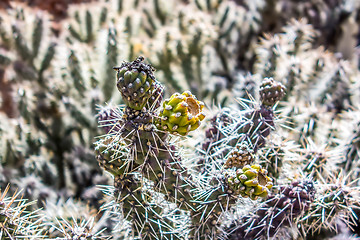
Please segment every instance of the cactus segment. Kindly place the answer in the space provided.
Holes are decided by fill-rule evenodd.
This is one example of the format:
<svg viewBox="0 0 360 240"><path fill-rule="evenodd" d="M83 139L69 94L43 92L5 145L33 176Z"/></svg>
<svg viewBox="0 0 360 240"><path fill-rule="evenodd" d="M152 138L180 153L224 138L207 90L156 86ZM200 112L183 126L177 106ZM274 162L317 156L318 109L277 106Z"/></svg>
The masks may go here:
<svg viewBox="0 0 360 240"><path fill-rule="evenodd" d="M316 191L313 182L307 179L293 182L289 185L281 187L280 192L274 196L270 196L267 201L263 202L254 215L245 216L241 221L243 224L237 226L234 224L229 229L235 229L231 231L230 239L243 239L247 240L260 239L272 239L273 236L278 234L279 229L293 225L293 219L300 217L309 210L311 204L314 200Z"/></svg>
<svg viewBox="0 0 360 240"><path fill-rule="evenodd" d="M171 133L177 133L183 136L187 135L191 131L195 130L199 127L201 122L205 117L205 115L202 111L204 106L203 102L197 100L195 96L188 91L186 91L182 94L176 93L171 96L170 99L164 101L162 110L159 115L160 119L156 125L159 129L167 131Z"/></svg>
<svg viewBox="0 0 360 240"><path fill-rule="evenodd" d="M121 94L126 105L133 109L137 110L141 110L145 106L147 102L151 97L156 86L156 81L153 72L155 70L151 65L143 63L144 59L143 57L138 57L135 61L131 62L125 62L119 67L114 68L117 72L117 87Z"/></svg>
<svg viewBox="0 0 360 240"><path fill-rule="evenodd" d="M110 173L115 176L119 176L130 172L135 168L136 163L132 161L126 161L126 156L127 152L125 143L117 140L115 137L106 137L108 138L101 139L96 142L95 151L97 160L100 166Z"/></svg>
<svg viewBox="0 0 360 240"><path fill-rule="evenodd" d="M265 146L266 141L266 137L270 136L271 131L275 129L274 118L274 114L272 110L267 108L262 105L259 109L255 109L245 114L246 121L241 125L240 131L246 134L247 141L251 144L255 152L259 149Z"/></svg>

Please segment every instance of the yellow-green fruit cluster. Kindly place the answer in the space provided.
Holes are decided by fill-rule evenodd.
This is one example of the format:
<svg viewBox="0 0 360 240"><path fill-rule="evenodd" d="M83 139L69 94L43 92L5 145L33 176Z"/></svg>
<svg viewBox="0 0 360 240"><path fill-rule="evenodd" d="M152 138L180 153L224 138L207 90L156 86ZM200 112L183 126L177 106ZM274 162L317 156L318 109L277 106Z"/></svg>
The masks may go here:
<svg viewBox="0 0 360 240"><path fill-rule="evenodd" d="M204 106L203 102L197 100L195 96L188 91L186 91L182 94L176 93L171 96L170 99L164 101L163 108L160 112L159 119L156 125L159 129L167 131L171 133L177 133L183 136L196 129L200 126L201 121L205 118L205 114L202 111Z"/></svg>
<svg viewBox="0 0 360 240"><path fill-rule="evenodd" d="M267 197L269 192L273 185L272 179L267 176L267 170L262 168L260 165L254 164L256 165L247 165L242 168L237 170L236 175L228 178L229 186L236 192L244 197L249 197L254 200L260 197Z"/></svg>
<svg viewBox="0 0 360 240"><path fill-rule="evenodd" d="M129 63L127 62L123 63L120 67L116 68L117 72L117 87L121 94L126 105L133 109L137 110L141 110L146 104L149 98L152 96L155 86L154 84L156 80L153 74L154 68L147 64L143 63L144 58L140 57L134 61Z"/></svg>

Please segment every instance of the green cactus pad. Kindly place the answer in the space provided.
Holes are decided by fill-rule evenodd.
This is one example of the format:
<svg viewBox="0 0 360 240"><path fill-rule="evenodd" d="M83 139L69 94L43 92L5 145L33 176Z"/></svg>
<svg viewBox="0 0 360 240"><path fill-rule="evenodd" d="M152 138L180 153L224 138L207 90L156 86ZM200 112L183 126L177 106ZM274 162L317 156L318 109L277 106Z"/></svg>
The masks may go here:
<svg viewBox="0 0 360 240"><path fill-rule="evenodd" d="M156 125L159 129L167 131L171 133L177 133L184 136L190 132L196 129L200 126L201 121L205 118L205 114L202 111L204 104L203 102L197 100L195 96L188 91L186 91L182 94L176 93L171 96L170 99L164 101L163 105L163 109L161 109L158 122Z"/></svg>
<svg viewBox="0 0 360 240"><path fill-rule="evenodd" d="M271 107L275 105L276 102L281 100L284 97L285 93L285 86L279 82L273 80L275 79L271 78L264 78L259 90L260 96L261 101L263 105Z"/></svg>
<svg viewBox="0 0 360 240"><path fill-rule="evenodd" d="M267 171L259 165L255 164L256 165L247 165L241 169L237 169L236 176L229 177L228 180L230 186L234 191L238 193L244 197L250 197L253 201L259 197L267 197L269 192L273 185L272 179L267 176Z"/></svg>
<svg viewBox="0 0 360 240"><path fill-rule="evenodd" d="M131 62L125 62L119 67L114 68L117 72L117 87L121 94L126 105L133 109L137 110L141 110L146 104L148 100L152 95L154 90L156 81L152 71L156 70L150 65L143 63L144 58L139 56L135 61Z"/></svg>

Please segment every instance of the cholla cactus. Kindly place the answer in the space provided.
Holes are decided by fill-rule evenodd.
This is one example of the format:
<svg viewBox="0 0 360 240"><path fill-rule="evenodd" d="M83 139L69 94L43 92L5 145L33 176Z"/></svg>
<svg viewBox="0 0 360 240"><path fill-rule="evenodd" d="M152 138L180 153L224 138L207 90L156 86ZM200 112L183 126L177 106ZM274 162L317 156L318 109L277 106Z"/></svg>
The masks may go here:
<svg viewBox="0 0 360 240"><path fill-rule="evenodd" d="M56 204L48 204L46 209L40 211L44 216L42 229L46 230L46 237L53 239L80 239L103 240L112 238L108 235L113 226L110 222L111 214L107 211L102 210L100 213L92 213L90 208L81 204L80 202L69 200L65 201L60 198Z"/></svg>
<svg viewBox="0 0 360 240"><path fill-rule="evenodd" d="M137 235L147 238L164 234L163 228L170 228L173 223L168 218L163 216L164 211L161 206L151 203L152 195L142 182L144 178L153 182L153 189L165 195L168 201L176 203L178 208L189 211L192 219L190 236L194 238L213 238L222 234L221 225L221 219L240 195L255 199L259 196L266 197L272 186L272 180L266 176L266 170L262 169L260 165L245 166L235 179L227 177L220 169L193 176L188 174L191 169L183 164L174 146L168 143L166 133L185 135L199 127L201 121L205 116L202 111L204 104L199 101L189 92L173 95L169 100L165 100L158 116L155 109L146 102L153 96L159 94L149 85L156 82L152 67L143 63L143 58L138 58L135 62L123 63L122 67L116 68L118 72L118 89L126 100L127 107L123 110L112 108L102 110L99 114L99 123L108 133L96 143L96 149L100 166L114 175L115 185L115 195L118 202L122 204L124 215L133 217L133 230ZM260 110L252 110L239 113L245 116L236 122L229 121L232 126L238 128L236 132L229 132L234 141L248 145L248 152L255 152L264 145L264 139L271 133L267 121L262 124L258 119L265 118L269 121L273 121L273 113L271 106L261 105ZM274 94L266 94L261 101L274 103L281 98L274 98ZM138 90L142 89L142 82L146 83L147 76L151 76L150 80L142 93L143 98L138 99ZM169 237L175 234L170 231L166 233ZM207 179L211 182L207 184L201 183ZM261 136L261 145L256 136ZM144 82L137 77L143 75ZM276 87L269 92L279 91ZM154 216L160 221L154 222ZM193 181L200 177L200 182ZM270 84L276 84L273 80ZM273 122L269 126L274 126ZM229 163L224 167L229 167Z"/></svg>
<svg viewBox="0 0 360 240"><path fill-rule="evenodd" d="M166 219L159 220L165 223L155 223L152 217L161 216L162 208L151 203L151 193L148 197L142 182L143 177L154 182L154 188L165 195L170 201L174 201L181 209L188 209L190 194L178 187L187 186L185 168L180 165L180 158L176 153L175 147L166 142L167 134L156 129L155 124L157 118L153 103L149 104L148 100L154 101L152 95L159 97L158 88L148 86L143 88L141 104L133 93L131 98L127 95L130 82L126 82L126 86L119 87L119 91L128 99L124 102L128 105L123 113L117 114L100 114L100 123L113 125L108 130L108 138L100 139L96 144L99 164L115 176L115 194L118 202L123 204L124 215L134 217L133 230L137 235L148 238L162 234L161 226L166 223ZM154 69L149 65L142 63L143 58L139 58L135 62L123 63L123 67L117 68L119 77L118 86L133 78L126 75L137 73L133 80L137 82L137 75L144 75L144 84L148 75L153 86L156 81L152 73ZM200 105L197 110L196 106L189 106L189 111L183 111L184 115L195 111L202 116ZM198 104L193 97L188 104ZM141 86L133 88L140 91ZM188 122L193 125L198 122ZM113 117L119 115L118 119ZM163 129L171 131L173 129Z"/></svg>
<svg viewBox="0 0 360 240"><path fill-rule="evenodd" d="M32 203L20 198L20 192L16 193L10 197L7 196L9 189L9 185L1 192L0 190L0 237L7 240L19 238L29 239L42 239L43 237L41 233L42 229L38 229L40 218L36 213L26 213L26 208L34 203ZM38 220L35 219L38 218Z"/></svg>
<svg viewBox="0 0 360 240"><path fill-rule="evenodd" d="M324 232L336 233L343 230L338 229L338 225L345 224L344 228L352 229L357 225L358 219L357 215L358 211L358 192L357 188L352 187L351 183L347 183L348 179L340 173L335 180L329 178L324 184L317 185L318 193L314 201L306 211L306 213L300 221L302 234L306 236L317 236Z"/></svg>
<svg viewBox="0 0 360 240"><path fill-rule="evenodd" d="M359 89L359 57L354 49L358 41L359 25L357 19L360 6L357 1L290 1L160 0L100 0L85 4L69 6L68 17L58 24L45 12L35 11L24 5L13 2L0 13L0 187L12 182L9 194L22 187L25 198L39 200L25 210L32 211L39 207L45 208L44 214L49 215L50 206L59 199L78 199L77 208L85 212L84 205L88 205L90 211L100 211L100 215L75 213L45 219L46 224L33 223L47 238L182 239L314 239L349 236L360 232L357 223L359 202L357 189L359 173L358 157ZM354 186L330 181L343 167ZM114 187L109 187L111 199L106 199L96 185L108 185L109 180L114 180ZM104 200L113 212L100 210ZM67 204L57 205L59 210L73 209ZM146 56L152 65L146 63L137 55ZM313 183L302 179L304 175L312 179ZM42 238L38 233L28 238ZM210 121L204 119L205 114L212 117ZM121 63L123 59L136 60Z"/></svg>
<svg viewBox="0 0 360 240"><path fill-rule="evenodd" d="M92 148L93 137L100 132L93 117L98 101L103 97L95 93L95 84L79 73L80 63L75 53L64 51L65 45L55 35L51 28L53 24L45 12L37 12L23 5L16 5L13 9L9 9L1 18L0 54L3 61L0 68L1 81L7 85L6 89L2 87L0 97L1 111L2 123L0 129L1 141L0 145L1 183L2 187L11 182L10 193L14 193L16 188L23 189L23 197L29 200L37 200L36 204L26 206L27 210L34 211L38 208L46 208L49 202L56 202L60 197L81 199L83 204L88 203L93 209L98 210L103 200L103 195L95 188L95 184L106 184L108 180L94 160L94 154ZM37 222L34 227L45 236L44 226ZM70 58L63 61L60 52L67 53ZM35 233L30 239L41 239Z"/></svg>
<svg viewBox="0 0 360 240"><path fill-rule="evenodd" d="M259 239L263 238L266 239L274 236L281 228L288 227L296 227L295 223L295 219L303 216L310 208L310 204L314 201L315 193L316 191L312 182L306 179L292 182L291 185L281 187L279 194L272 196L260 206L253 216L246 216L237 226L233 226L230 232L231 238L242 239Z"/></svg>

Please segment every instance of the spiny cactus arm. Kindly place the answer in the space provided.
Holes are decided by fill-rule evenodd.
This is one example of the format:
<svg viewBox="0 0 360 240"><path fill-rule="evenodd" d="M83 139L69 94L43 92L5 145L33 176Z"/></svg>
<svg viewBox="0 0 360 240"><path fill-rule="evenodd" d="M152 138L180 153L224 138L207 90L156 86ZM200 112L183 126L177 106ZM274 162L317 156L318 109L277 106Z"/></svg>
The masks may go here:
<svg viewBox="0 0 360 240"><path fill-rule="evenodd" d="M269 177L271 177L274 181L274 183L276 183L281 173L284 162L284 158L287 153L297 147L293 142L289 141L285 141L285 140L281 138L278 143L277 138L276 140L269 143L267 145L259 154L260 159L261 163L260 164L268 171Z"/></svg>
<svg viewBox="0 0 360 240"><path fill-rule="evenodd" d="M313 182L306 179L292 182L291 185L282 186L279 193L268 198L269 199L260 205L253 215L246 216L237 223L233 223L227 231L230 237L236 239L247 239L245 240L255 239L263 237L268 238L275 236L281 228L296 225L296 219L303 216L309 209L311 204L314 200L315 196L315 190Z"/></svg>
<svg viewBox="0 0 360 240"><path fill-rule="evenodd" d="M0 189L0 239L10 239L24 238L28 237L30 239L43 239L41 225L39 222L40 217L36 212L32 212L28 213L26 209L35 202L28 202L20 197L20 192L15 192L10 198L7 195L10 189L9 184L2 192Z"/></svg>
<svg viewBox="0 0 360 240"><path fill-rule="evenodd" d="M8 64L12 63L17 76L25 80L38 80L43 87L43 73L50 65L52 61L54 53L50 54L51 50L57 45L52 41L48 40L51 35L49 29L49 20L47 15L43 13L38 13L29 27L24 27L32 17L31 15L35 15L32 11L24 7L20 7L15 10L9 10L13 12L13 16L9 15L5 15L1 34L1 40L4 51L6 57L9 52L9 56L2 60L9 60ZM48 46L48 51L45 52L45 56L40 50L43 46ZM15 58L11 55L11 51L17 52L20 57ZM11 25L11 29L7 28ZM20 18L20 11L22 16Z"/></svg>
<svg viewBox="0 0 360 240"><path fill-rule="evenodd" d="M27 44L25 39L19 28L20 27L15 24L12 26L13 36L15 40L15 45L16 49L23 60L27 61L31 61L33 55L28 45Z"/></svg>
<svg viewBox="0 0 360 240"><path fill-rule="evenodd" d="M107 101L110 100L111 97L114 91L113 90L113 83L114 79L113 74L111 70L116 63L118 55L118 42L117 38L118 34L115 28L113 27L109 27L108 33L107 48L107 53L106 57L107 59L105 68L106 68L105 76L103 80L104 83L102 87L102 90L104 94L105 99L103 100Z"/></svg>
<svg viewBox="0 0 360 240"><path fill-rule="evenodd" d="M228 183L226 182L226 178L221 174L209 180L211 186L206 187L204 188L198 187L193 194L194 201L193 199L194 209L190 210L192 223L191 228L190 239L216 239L224 235L223 229L221 227L221 219L232 207L236 202L238 195L230 188ZM209 176L210 178L213 176Z"/></svg>
<svg viewBox="0 0 360 240"><path fill-rule="evenodd" d="M354 182L350 182L349 176L344 176L342 173L338 174L337 173L326 180L318 184L318 192L312 204L306 210L301 219L298 220L301 227L301 233L304 235L310 235L316 238L317 234L319 234L323 231L329 231L336 234L339 230L337 226L339 221L343 222L349 229L353 229L359 222L359 191L358 187L353 185Z"/></svg>
<svg viewBox="0 0 360 240"><path fill-rule="evenodd" d="M183 87L179 84L178 80L174 77L173 70L171 66L171 62L172 62L174 58L173 54L171 50L167 49L168 40L169 36L167 36L165 47L162 52L158 52L157 55L158 58L161 63L155 67L163 72L167 82L168 81L174 89L174 90L179 92L183 91Z"/></svg>
<svg viewBox="0 0 360 240"><path fill-rule="evenodd" d="M68 30L71 36L72 37L78 41L86 43L91 43L94 39L94 29L95 21L93 21L93 12L88 9L84 13L79 11L75 11L74 16L75 20L77 26L74 25L74 21L73 23L69 23ZM102 14L99 14L99 22L97 23L101 24L102 22L101 18L103 18ZM68 38L68 42L72 40ZM81 17L85 18L82 21Z"/></svg>
<svg viewBox="0 0 360 240"><path fill-rule="evenodd" d="M98 162L104 169L114 175L114 182L115 190L114 195L116 199L116 202L121 204L124 218L132 221L132 228L135 235L140 237L143 239L151 239L162 234L172 236L171 224L162 215L162 207L155 205L150 202L151 194L147 193L144 186L144 181L138 171L142 171L144 177L151 180L150 174L146 175L145 172L145 168L149 167L149 162L141 164L136 163L147 158L141 155L140 151L134 157L138 158L137 162L134 159L125 142L117 136L107 136L107 137L96 142L96 148ZM156 173L157 167L152 169L151 176Z"/></svg>
<svg viewBox="0 0 360 240"><path fill-rule="evenodd" d="M160 236L166 238L170 238L176 235L172 227L174 223L163 215L163 207L159 204L152 202L152 193L145 189L144 184L139 175L129 173L121 176L115 176L115 191L114 195L116 196L117 200L122 206L124 218L133 221L132 228L136 236L149 240L158 238Z"/></svg>
<svg viewBox="0 0 360 240"><path fill-rule="evenodd" d="M251 164L251 155L257 153L257 151L265 146L266 139L275 128L275 115L273 110L271 107L262 104L256 107L248 106L249 102L246 100L239 103L246 108L240 111L236 109L227 109L225 108L214 117L211 122L211 127L207 130L205 142L202 144L201 155L204 155L201 164L212 164L211 162L214 158L215 155L222 159L225 160L225 168L236 165L239 165L246 161L243 157L250 161L248 164ZM257 104L254 102L250 102L252 106ZM243 148L240 155L239 148ZM247 152L251 154L247 156ZM271 95L269 101L271 101ZM241 154L241 159L239 158Z"/></svg>
<svg viewBox="0 0 360 240"><path fill-rule="evenodd" d="M55 42L51 42L48 47L45 55L42 61L40 66L39 73L40 78L44 77L43 76L43 72L50 67L51 62L55 55L55 51L57 44ZM40 79L41 83L42 82L41 80L43 79Z"/></svg>
<svg viewBox="0 0 360 240"><path fill-rule="evenodd" d="M176 203L180 209L187 210L191 207L191 201L190 186L191 180L182 164L181 159L176 152L176 147L167 142L168 133L157 130L153 122L154 111L159 107L163 92L163 88L155 79L152 73L153 67L144 63L141 57L133 62L123 64L117 69L118 88L124 98L127 106L124 111L120 111L112 109L102 111L99 115L99 121L107 132L106 136L98 141L96 148L100 165L115 176L115 186L125 186L130 182L132 187L121 188L120 194L136 196L131 202L138 204L143 202L140 181L128 181L132 174L138 172L145 178L154 182L154 190L164 194L168 201ZM156 226L154 221L150 224L148 217L160 217L161 213L154 209L161 209L146 203L139 212L133 216L134 220L133 230L139 232L142 224L148 224L147 229L152 231L144 235L161 236L161 225ZM201 106L191 96L190 104L195 104L198 112ZM133 212L130 205L124 212ZM172 225L163 219L162 222L166 225ZM198 122L192 121L193 126ZM153 89L150 89L150 82Z"/></svg>
<svg viewBox="0 0 360 240"><path fill-rule="evenodd" d="M260 96L261 104L259 109L255 109L249 110L244 114L244 120L240 126L240 133L246 134L242 137L242 141L247 141L253 148L255 153L260 148L264 147L266 142L266 138L275 128L274 119L275 121L275 115L272 108L285 94L285 87L281 83L277 82L272 79L265 78L262 83L259 90Z"/></svg>
<svg viewBox="0 0 360 240"><path fill-rule="evenodd" d="M125 174L130 173L137 169L139 165L132 161L127 159L127 154L130 154L126 150L126 144L111 136L98 140L95 144L95 152L97 156L97 160L100 166L115 176L120 176Z"/></svg>
<svg viewBox="0 0 360 240"><path fill-rule="evenodd" d="M146 159L146 163L143 169L143 175L147 178L151 180L155 183L154 187L156 191L163 193L169 201L176 203L179 208L185 210L193 209L192 202L191 190L195 184L192 183L190 175L188 175L187 170L181 164L181 160L180 156L176 152L175 147L170 145L164 145L164 143L156 150L159 154L154 154Z"/></svg>

